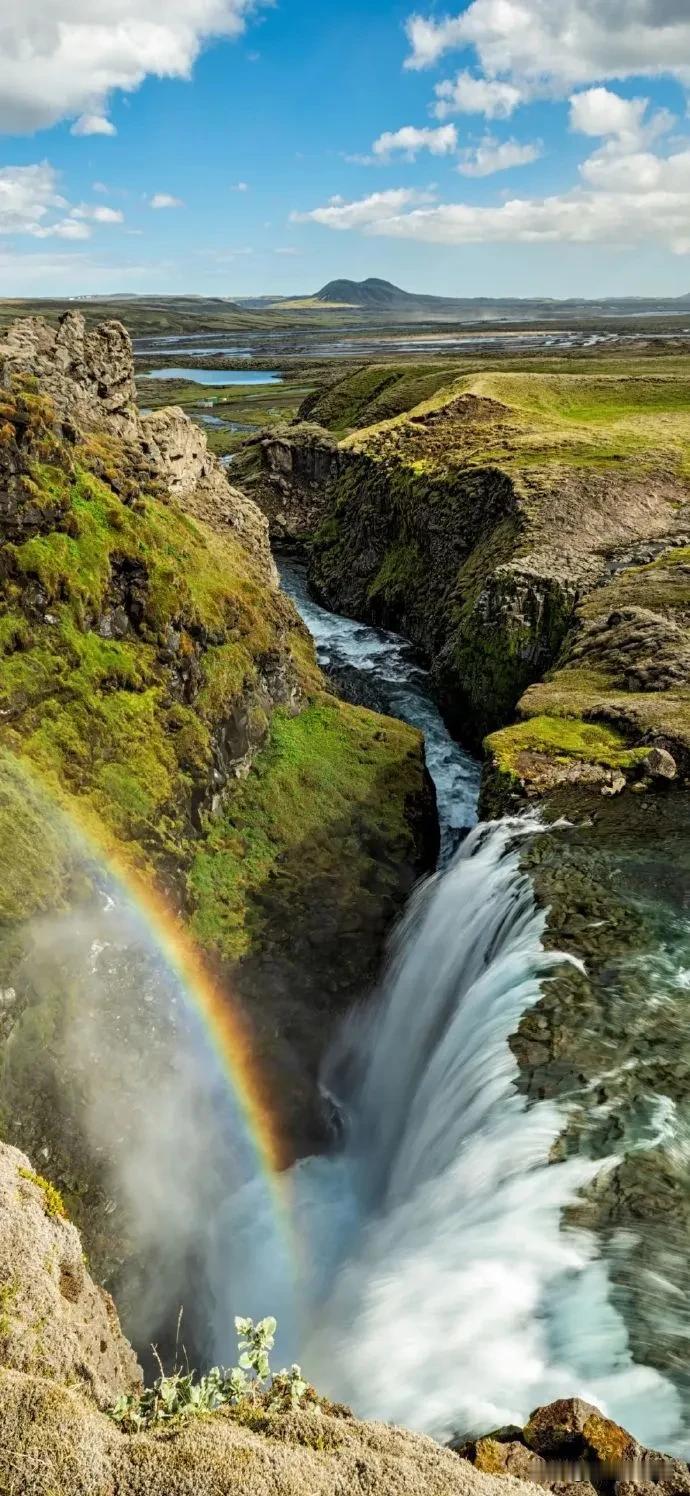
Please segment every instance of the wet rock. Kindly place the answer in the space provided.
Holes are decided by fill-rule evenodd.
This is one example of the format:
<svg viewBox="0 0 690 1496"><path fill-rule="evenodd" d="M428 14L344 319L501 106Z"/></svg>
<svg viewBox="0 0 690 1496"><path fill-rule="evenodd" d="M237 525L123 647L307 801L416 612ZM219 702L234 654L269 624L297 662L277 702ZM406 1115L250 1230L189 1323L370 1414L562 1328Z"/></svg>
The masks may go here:
<svg viewBox="0 0 690 1496"><path fill-rule="evenodd" d="M475 1468L486 1474L502 1476L507 1475L530 1481L544 1482L542 1478L546 1469L545 1462L519 1439L505 1442L494 1435L479 1440L471 1446L472 1452L471 1457L462 1450L458 1451L462 1458L470 1458Z"/></svg>
<svg viewBox="0 0 690 1496"><path fill-rule="evenodd" d="M643 1449L631 1434L603 1414L593 1405L579 1398L559 1400L534 1410L524 1429L508 1428L466 1444L457 1450L459 1456L488 1474L526 1479L550 1490L554 1496L604 1496L614 1490L616 1496L686 1496L690 1491L690 1472L686 1463Z"/></svg>

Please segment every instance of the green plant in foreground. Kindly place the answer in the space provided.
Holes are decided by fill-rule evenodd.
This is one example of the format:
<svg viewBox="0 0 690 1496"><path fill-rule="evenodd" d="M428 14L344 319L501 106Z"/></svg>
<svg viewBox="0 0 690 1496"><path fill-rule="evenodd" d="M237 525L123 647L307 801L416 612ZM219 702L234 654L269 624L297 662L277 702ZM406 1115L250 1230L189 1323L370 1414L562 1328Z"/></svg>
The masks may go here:
<svg viewBox="0 0 690 1496"><path fill-rule="evenodd" d="M122 1395L108 1415L127 1432L136 1432L183 1417L214 1413L222 1407L237 1407L246 1402L255 1403L260 1396L267 1412L290 1411L299 1406L309 1389L298 1365L275 1374L271 1373L269 1354L275 1343L276 1319L268 1317L255 1324L250 1318L239 1317L234 1320L238 1337L239 1365L231 1369L215 1367L199 1379L193 1371L177 1369L168 1376L163 1370L152 1386L139 1395Z"/></svg>

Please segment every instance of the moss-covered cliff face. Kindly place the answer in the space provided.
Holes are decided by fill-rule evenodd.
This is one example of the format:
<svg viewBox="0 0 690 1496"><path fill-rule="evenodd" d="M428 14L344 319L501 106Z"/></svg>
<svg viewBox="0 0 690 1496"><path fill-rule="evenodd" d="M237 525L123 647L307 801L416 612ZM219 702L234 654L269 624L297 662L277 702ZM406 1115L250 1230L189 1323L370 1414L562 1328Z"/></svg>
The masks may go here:
<svg viewBox="0 0 690 1496"><path fill-rule="evenodd" d="M102 866L113 857L159 890L245 1007L290 1146L300 1149L320 1135L315 1079L320 1054L336 1017L373 981L387 929L435 850L435 819L419 735L400 723L342 704L325 689L307 633L277 585L263 517L253 504L230 486L199 432L174 410L143 421L125 401L109 425L107 398L73 405L70 383L54 382L53 398L41 392L45 337L32 324L27 342L17 328L4 369L0 414L0 1029L3 1051L0 1098L5 1134L42 1158L85 1226L98 1272L114 1259L102 1163L90 1155L80 1122L79 1059L72 1044L75 992L56 955L53 984L39 983L25 960L27 921L67 908L94 907L94 869L64 828L78 825ZM141 1006L140 1050L153 1042L150 1018Z"/></svg>

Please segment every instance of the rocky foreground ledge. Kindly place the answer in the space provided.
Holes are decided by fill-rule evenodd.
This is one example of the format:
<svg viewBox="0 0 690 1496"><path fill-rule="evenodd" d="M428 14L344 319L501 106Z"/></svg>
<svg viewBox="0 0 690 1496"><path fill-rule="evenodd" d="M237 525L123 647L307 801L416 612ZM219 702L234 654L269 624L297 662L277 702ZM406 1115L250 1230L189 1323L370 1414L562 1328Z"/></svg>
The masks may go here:
<svg viewBox="0 0 690 1496"><path fill-rule="evenodd" d="M106 1412L120 1394L138 1390L142 1378L133 1352L123 1336L112 1299L93 1283L85 1265L78 1232L65 1218L61 1198L17 1149L0 1144L0 1489L16 1496L257 1496L511 1496L535 1496L534 1480L562 1495L615 1490L616 1496L652 1495L683 1496L690 1491L688 1466L642 1450L633 1437L582 1401L561 1402L535 1412L524 1429L503 1429L454 1451L407 1431L358 1420L345 1409L272 1413L258 1405L177 1419L158 1432L126 1434Z"/></svg>

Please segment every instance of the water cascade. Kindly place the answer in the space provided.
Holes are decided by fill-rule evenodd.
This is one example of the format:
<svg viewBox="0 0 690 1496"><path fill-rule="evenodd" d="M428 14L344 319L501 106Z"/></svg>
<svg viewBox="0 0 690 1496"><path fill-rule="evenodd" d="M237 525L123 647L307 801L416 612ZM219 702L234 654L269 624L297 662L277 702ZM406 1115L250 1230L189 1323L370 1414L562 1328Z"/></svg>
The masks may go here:
<svg viewBox="0 0 690 1496"><path fill-rule="evenodd" d="M295 1257L290 1271L258 1219L253 1189L225 1203L215 1230L215 1353L230 1353L232 1316L242 1304L254 1313L270 1307L285 1329L280 1352L302 1361L323 1392L352 1403L359 1413L416 1427L440 1438L523 1421L535 1404L576 1392L598 1403L648 1442L668 1445L678 1434L680 1415L675 1390L656 1372L632 1363L623 1323L609 1302L605 1269L586 1234L563 1229L562 1212L602 1166L582 1159L548 1163L565 1116L551 1103L528 1107L514 1086L517 1068L508 1040L560 959L541 945L544 921L519 866L519 845L540 830L529 821L507 821L474 829L450 865L417 893L395 943L379 997L351 1016L327 1055L322 1084L342 1117L343 1141L330 1157L303 1161L292 1170Z"/></svg>

